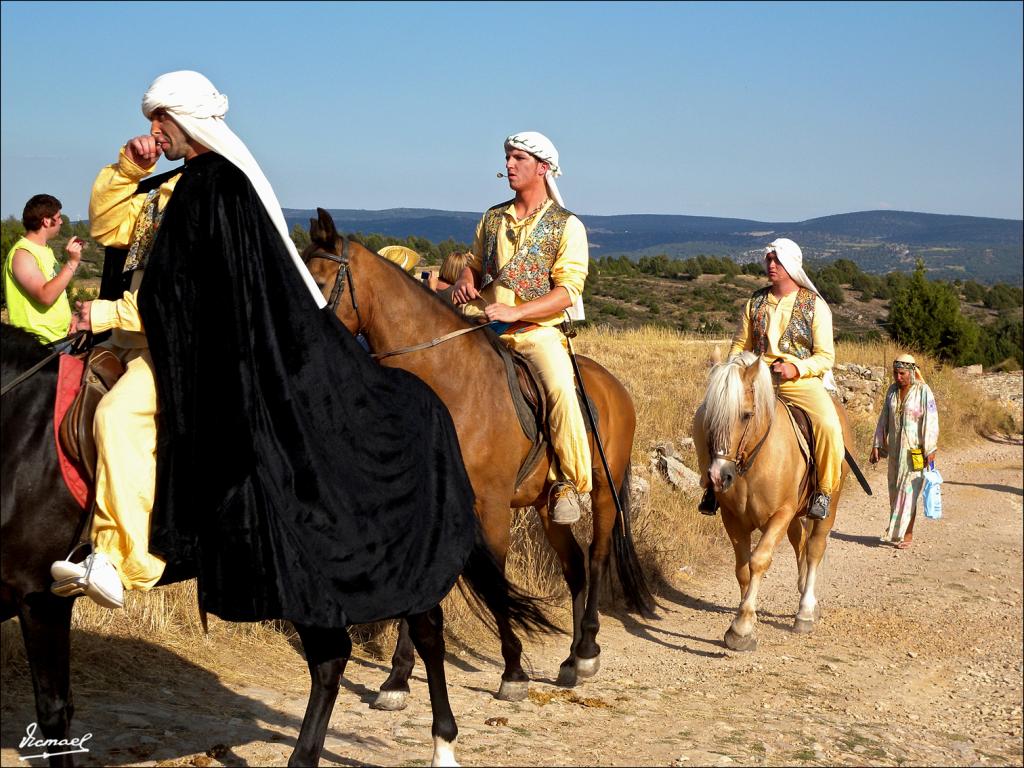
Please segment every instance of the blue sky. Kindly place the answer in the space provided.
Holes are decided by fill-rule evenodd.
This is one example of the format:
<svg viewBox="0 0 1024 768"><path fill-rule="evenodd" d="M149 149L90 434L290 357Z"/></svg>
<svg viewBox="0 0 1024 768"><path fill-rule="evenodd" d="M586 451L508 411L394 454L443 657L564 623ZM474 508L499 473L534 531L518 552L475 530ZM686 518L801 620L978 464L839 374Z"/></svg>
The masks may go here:
<svg viewBox="0 0 1024 768"><path fill-rule="evenodd" d="M284 207L362 208L423 207L477 212L509 196L505 182L494 177L503 165L502 139L511 132L539 129L558 146L565 175L558 182L568 207L582 214L665 213L792 221L837 213L881 208L1018 219L1022 215L1022 4L1018 3L306 3L32 3L2 2L2 195L0 215L19 215L26 199L39 191L55 194L73 219L86 216L90 183L126 140L148 130L140 110L141 95L158 74L179 69L201 70L230 99L229 123L258 158Z"/></svg>

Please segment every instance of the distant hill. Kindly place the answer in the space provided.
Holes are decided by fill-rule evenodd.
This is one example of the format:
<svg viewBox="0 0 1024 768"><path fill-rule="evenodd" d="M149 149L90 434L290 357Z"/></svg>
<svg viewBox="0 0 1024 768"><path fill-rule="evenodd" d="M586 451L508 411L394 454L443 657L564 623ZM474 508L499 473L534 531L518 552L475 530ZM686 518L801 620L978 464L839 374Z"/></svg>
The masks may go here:
<svg viewBox="0 0 1024 768"><path fill-rule="evenodd" d="M917 258L923 258L932 277L949 279L960 278L1021 285L1024 253L1024 221L882 210L833 215L800 222L765 222L741 219L671 215L633 214L610 216L579 215L588 230L592 257L625 255L633 259L663 253L675 258L703 255L729 256L741 262L760 258L762 245L777 237L789 237L800 243L806 258L828 261L846 257L856 262L863 271L876 274L912 270ZM347 209L330 210L342 232L376 233L403 238L415 235L436 242L451 238L460 242L470 242L481 212L399 208L375 211ZM290 227L297 223L307 227L314 210L284 209Z"/></svg>

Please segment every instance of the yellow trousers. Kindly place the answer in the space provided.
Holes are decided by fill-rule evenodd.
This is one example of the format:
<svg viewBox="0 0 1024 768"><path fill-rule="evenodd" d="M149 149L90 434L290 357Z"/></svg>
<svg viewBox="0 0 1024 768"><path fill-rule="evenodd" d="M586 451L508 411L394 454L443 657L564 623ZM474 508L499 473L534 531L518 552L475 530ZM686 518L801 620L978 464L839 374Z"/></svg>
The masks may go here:
<svg viewBox="0 0 1024 768"><path fill-rule="evenodd" d="M845 449L843 432L835 404L824 387L821 378L809 378L783 382L779 387L780 395L806 411L811 418L815 442L815 458L819 488L820 492L831 495L839 486Z"/></svg>
<svg viewBox="0 0 1024 768"><path fill-rule="evenodd" d="M573 484L579 493L591 492L591 454L584 419L576 393L574 373L565 337L557 327L540 327L533 330L518 334L506 334L501 337L508 347L526 357L536 370L547 404L550 438L561 469L560 477L553 466L550 477L554 482L565 481Z"/></svg>
<svg viewBox="0 0 1024 768"><path fill-rule="evenodd" d="M96 509L92 532L94 551L105 553L118 572L126 589L151 589L162 575L165 565L163 560L148 552L150 522L155 492L157 396L151 358L146 347L128 349L107 345L126 364L126 372L102 399L96 411L94 433L98 451L96 478Z"/></svg>

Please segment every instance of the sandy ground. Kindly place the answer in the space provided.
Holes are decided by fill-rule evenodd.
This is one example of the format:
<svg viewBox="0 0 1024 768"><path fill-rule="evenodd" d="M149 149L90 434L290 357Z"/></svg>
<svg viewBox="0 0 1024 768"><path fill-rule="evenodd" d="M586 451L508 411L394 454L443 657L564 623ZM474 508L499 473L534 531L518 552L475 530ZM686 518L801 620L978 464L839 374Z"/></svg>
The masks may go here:
<svg viewBox="0 0 1024 768"><path fill-rule="evenodd" d="M605 615L599 639L603 648L601 673L573 691L557 688L553 681L567 648L566 637L549 638L528 647L534 678L529 699L513 705L492 698L499 674L497 641L477 650L451 647L448 675L452 705L461 729L457 754L463 765L1022 765L1022 450L1019 444L988 443L939 457L945 481L943 521L919 519L913 548L902 553L877 542L886 516L883 469L868 470L876 497L848 488L830 544L820 590L824 616L813 635L795 635L790 630L796 605L794 556L787 542L780 549L762 591L758 650L747 654L728 651L722 641L739 594L728 562L680 563L676 588L662 595L658 620L640 621L624 614ZM234 650L214 674L151 642L76 636L75 686L77 706L73 734L93 733L81 765L273 765L286 763L304 710L308 680L303 660L288 649L268 661L255 650ZM422 667L417 665L410 704L403 712L378 712L367 707L386 671L372 659L353 659L331 723L322 763L329 765L425 765L431 758L430 713ZM6 680L2 703L2 765L42 764L40 760L19 763L17 744L32 720L31 687L25 675ZM103 655L118 643L116 658L131 658L130 668L110 668Z"/></svg>

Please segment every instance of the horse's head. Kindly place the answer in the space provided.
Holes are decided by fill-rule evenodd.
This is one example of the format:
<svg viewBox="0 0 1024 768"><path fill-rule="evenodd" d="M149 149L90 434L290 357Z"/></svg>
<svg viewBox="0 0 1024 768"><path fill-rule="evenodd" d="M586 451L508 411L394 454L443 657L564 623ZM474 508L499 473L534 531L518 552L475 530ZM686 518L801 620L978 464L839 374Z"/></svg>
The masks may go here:
<svg viewBox="0 0 1024 768"><path fill-rule="evenodd" d="M332 217L325 209L317 208L318 218L310 220L310 245L303 250L301 256L307 268L326 299L330 308L354 335L361 330L362 319L358 310L358 301L355 296L351 269L353 261L358 259L365 250L360 244L350 241L338 233Z"/></svg>
<svg viewBox="0 0 1024 768"><path fill-rule="evenodd" d="M709 477L716 491L728 491L736 477L738 467L742 467L770 425L774 408L775 395L769 370L758 355L752 352L745 352L715 367L711 371L707 392L703 402L703 431L711 459Z"/></svg>

